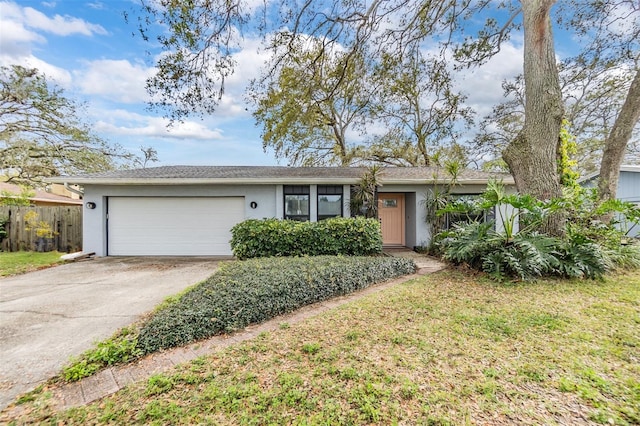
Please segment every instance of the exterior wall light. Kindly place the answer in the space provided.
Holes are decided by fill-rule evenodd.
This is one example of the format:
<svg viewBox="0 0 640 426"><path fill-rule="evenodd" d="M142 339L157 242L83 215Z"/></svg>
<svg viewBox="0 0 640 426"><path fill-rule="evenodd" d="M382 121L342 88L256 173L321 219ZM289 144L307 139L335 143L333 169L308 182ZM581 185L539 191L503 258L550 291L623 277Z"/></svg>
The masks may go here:
<svg viewBox="0 0 640 426"><path fill-rule="evenodd" d="M87 202L85 205L87 209L95 209L96 207L96 203L92 202Z"/></svg>
<svg viewBox="0 0 640 426"><path fill-rule="evenodd" d="M250 207L253 209L256 209L258 205L255 201L253 201L250 203Z"/></svg>

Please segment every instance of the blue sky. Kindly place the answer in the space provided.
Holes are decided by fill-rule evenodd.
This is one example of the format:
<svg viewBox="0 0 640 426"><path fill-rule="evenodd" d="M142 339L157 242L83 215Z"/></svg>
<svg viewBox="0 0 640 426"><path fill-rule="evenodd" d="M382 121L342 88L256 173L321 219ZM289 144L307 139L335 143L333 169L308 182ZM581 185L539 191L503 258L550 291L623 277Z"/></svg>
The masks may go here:
<svg viewBox="0 0 640 426"><path fill-rule="evenodd" d="M237 69L226 85L224 98L213 117L191 119L168 130L162 116L146 110L147 94L144 87L145 79L153 73L152 58L146 53L157 54L152 45L132 35L137 29L124 21L123 12L134 13L138 9L135 0L65 0L33 1L0 1L0 65L16 64L38 68L65 90L67 97L86 104L86 117L93 126L94 132L106 140L123 146L136 153L140 146L152 146L157 150L160 161L157 165L191 164L196 165L278 165L272 154L263 152L260 133L243 99L244 90L248 81L257 75L265 58L258 51L260 41L246 38L243 49L236 54ZM477 111L479 118L502 98L501 81L522 71L522 45L516 36L512 41L504 46L499 55L482 68L461 74L457 82L458 88L467 94L469 105Z"/></svg>

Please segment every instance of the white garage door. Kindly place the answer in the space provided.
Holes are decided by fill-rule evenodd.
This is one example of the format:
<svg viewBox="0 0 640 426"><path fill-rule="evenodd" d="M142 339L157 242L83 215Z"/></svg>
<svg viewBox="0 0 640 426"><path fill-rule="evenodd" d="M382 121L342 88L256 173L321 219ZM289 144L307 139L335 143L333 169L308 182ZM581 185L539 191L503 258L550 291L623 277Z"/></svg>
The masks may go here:
<svg viewBox="0 0 640 426"><path fill-rule="evenodd" d="M244 198L240 197L110 197L108 203L108 255L232 255L229 242L231 238L230 229L236 224L244 220Z"/></svg>

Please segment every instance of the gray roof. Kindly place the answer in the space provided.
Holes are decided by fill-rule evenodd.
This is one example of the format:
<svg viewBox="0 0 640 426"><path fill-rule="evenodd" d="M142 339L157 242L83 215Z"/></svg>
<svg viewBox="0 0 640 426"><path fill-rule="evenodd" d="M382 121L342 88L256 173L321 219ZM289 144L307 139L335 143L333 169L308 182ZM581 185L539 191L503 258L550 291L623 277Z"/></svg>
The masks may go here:
<svg viewBox="0 0 640 426"><path fill-rule="evenodd" d="M620 172L640 173L640 165L621 165L620 168ZM580 183L586 183L598 177L599 177L600 173L599 170L580 178L578 181Z"/></svg>
<svg viewBox="0 0 640 426"><path fill-rule="evenodd" d="M142 169L121 170L67 177L63 176L47 179L52 182L76 184L98 184L120 185L143 184L165 185L184 184L221 184L242 183L265 184L281 183L302 184L316 183L317 184L328 183L355 184L367 169L362 167L291 167L269 166L162 166ZM387 167L382 170L380 180L382 184L423 183L438 181L448 181L449 177L441 167ZM511 176L503 173L490 173L474 170L463 170L458 177L459 183L486 183L489 178L495 177L509 184L513 183Z"/></svg>

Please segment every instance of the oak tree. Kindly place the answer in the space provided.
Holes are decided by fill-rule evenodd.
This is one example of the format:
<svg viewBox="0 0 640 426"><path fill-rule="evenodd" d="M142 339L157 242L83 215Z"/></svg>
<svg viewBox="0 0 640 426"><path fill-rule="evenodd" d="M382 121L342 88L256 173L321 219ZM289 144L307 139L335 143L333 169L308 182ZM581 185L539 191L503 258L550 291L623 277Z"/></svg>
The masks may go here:
<svg viewBox="0 0 640 426"><path fill-rule="evenodd" d="M14 65L9 67L0 67L0 172L5 180L36 186L42 185L44 178L59 175L68 175L103 171L128 164L136 157L118 145L112 145L94 135L88 125L80 120L78 106L72 101L64 96L62 89L50 84L38 70Z"/></svg>
<svg viewBox="0 0 640 426"><path fill-rule="evenodd" d="M373 63L384 52L404 59L407 53L431 45L446 58L446 52L461 39L465 40L455 58L465 63L480 63L495 54L514 31L522 29L524 38L524 124L517 137L510 141L503 154L520 191L544 199L562 196L557 164L559 131L565 113L556 60L553 14L554 5L559 12L556 29L564 28L590 42L582 45L585 55L603 63L612 58L628 58L630 69L637 70L640 11L633 0L526 0L508 2L439 0L431 2L415 0L374 0L369 2L298 0L284 0L278 4L266 2L255 8L255 2L245 0L176 2L172 0L155 0L144 3L147 17L142 19L140 28L143 36L149 37L149 23L159 21L168 29L156 38L164 50L157 63L159 71L149 82L151 92L160 96L159 106L168 108L169 115L178 118L193 111L208 113L213 112L223 91L225 79L233 69L233 54L241 45L243 31L277 34L284 33L288 37L276 37L276 63L296 51L286 47L300 35L319 40L322 49L335 50L337 45L344 50L343 71L345 76L349 63L364 52ZM601 187L603 194L612 193L617 183L617 170L638 115L637 84L632 84L605 144L601 169ZM470 18L476 20L486 18L487 25L475 35L471 35ZM562 233L562 220L547 223L547 231L553 234ZM338 77L338 85L349 79Z"/></svg>

